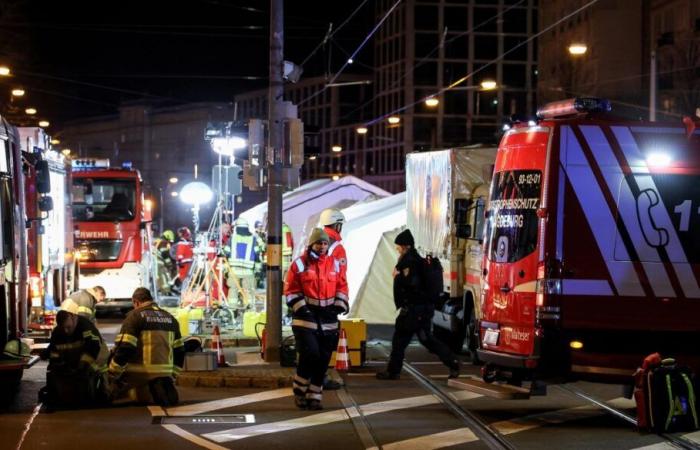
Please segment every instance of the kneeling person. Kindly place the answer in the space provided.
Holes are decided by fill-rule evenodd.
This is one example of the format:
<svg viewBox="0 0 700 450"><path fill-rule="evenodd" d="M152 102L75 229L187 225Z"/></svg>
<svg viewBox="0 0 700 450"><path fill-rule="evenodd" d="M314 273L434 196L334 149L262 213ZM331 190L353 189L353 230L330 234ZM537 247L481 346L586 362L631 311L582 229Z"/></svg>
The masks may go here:
<svg viewBox="0 0 700 450"><path fill-rule="evenodd" d="M95 325L88 319L77 314L77 307L74 313L64 309L58 312L56 320L57 325L52 332L49 345L42 356L48 357L49 361L47 372L47 386L42 392L43 400L53 406L73 407L78 406L88 406L104 399L104 376L108 355L108 349Z"/></svg>
<svg viewBox="0 0 700 450"><path fill-rule="evenodd" d="M144 402L148 403L153 402L161 406L172 406L178 403L178 394L173 381L182 369L185 354L178 323L173 316L156 305L149 290L145 288L137 288L132 295L134 309L127 315L115 340L115 348L109 367L110 383L114 400Z"/></svg>

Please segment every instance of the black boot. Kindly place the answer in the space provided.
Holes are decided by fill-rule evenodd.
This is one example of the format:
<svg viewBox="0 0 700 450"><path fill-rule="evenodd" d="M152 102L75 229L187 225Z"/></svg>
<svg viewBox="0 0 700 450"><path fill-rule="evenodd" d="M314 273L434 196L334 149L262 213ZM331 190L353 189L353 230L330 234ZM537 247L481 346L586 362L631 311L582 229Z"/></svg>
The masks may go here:
<svg viewBox="0 0 700 450"><path fill-rule="evenodd" d="M297 408L302 409L302 410L307 409L308 403L306 398L302 395L295 395L294 402L297 407Z"/></svg>
<svg viewBox="0 0 700 450"><path fill-rule="evenodd" d="M307 402L307 408L305 409L312 410L321 410L324 408L323 407L320 400L312 399L308 399Z"/></svg>
<svg viewBox="0 0 700 450"><path fill-rule="evenodd" d="M448 378L450 379L457 378L459 377L460 369L460 364L458 360L454 360L450 366L449 367L449 373Z"/></svg>
<svg viewBox="0 0 700 450"><path fill-rule="evenodd" d="M400 379L400 374L396 373L391 373L387 371L383 371L385 372L380 372L376 373L376 378L382 380L396 380Z"/></svg>

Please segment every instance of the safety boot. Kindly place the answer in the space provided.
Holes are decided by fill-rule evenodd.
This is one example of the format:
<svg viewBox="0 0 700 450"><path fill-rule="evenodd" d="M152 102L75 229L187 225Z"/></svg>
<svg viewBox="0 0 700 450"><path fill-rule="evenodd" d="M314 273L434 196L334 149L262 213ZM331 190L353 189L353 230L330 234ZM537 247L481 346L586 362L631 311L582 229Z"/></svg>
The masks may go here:
<svg viewBox="0 0 700 450"><path fill-rule="evenodd" d="M460 369L460 364L458 360L454 360L450 366L449 369L449 373L448 378L450 379L457 378L459 377Z"/></svg>
<svg viewBox="0 0 700 450"><path fill-rule="evenodd" d="M298 409L307 409L308 403L306 397L302 395L295 395L294 402Z"/></svg>
<svg viewBox="0 0 700 450"><path fill-rule="evenodd" d="M308 399L307 402L307 410L321 410L324 408L323 407L320 400L314 399Z"/></svg>

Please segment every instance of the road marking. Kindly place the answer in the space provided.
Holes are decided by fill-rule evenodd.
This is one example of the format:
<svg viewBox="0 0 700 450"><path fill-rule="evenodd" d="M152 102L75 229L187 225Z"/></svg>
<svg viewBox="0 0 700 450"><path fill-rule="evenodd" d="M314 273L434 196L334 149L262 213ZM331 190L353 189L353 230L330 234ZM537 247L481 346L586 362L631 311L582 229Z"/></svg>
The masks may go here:
<svg viewBox="0 0 700 450"><path fill-rule="evenodd" d="M604 414L600 409L590 405L586 405L577 407L530 415L514 419L501 421L489 425L503 435L509 435L533 429L545 425L562 423L575 420L579 420ZM480 439L468 428L459 428L453 430L427 435L382 445L382 449L393 450L431 450L478 441ZM621 398L609 402L618 402Z"/></svg>
<svg viewBox="0 0 700 450"><path fill-rule="evenodd" d="M689 433L681 436L684 438L695 443L699 443L700 445L700 431L696 431L696 432Z"/></svg>
<svg viewBox="0 0 700 450"><path fill-rule="evenodd" d="M173 416L177 416L194 415L215 410L240 406L248 404L276 399L291 396L292 392L291 388L282 388L274 390L260 392L252 394L193 404L180 406L167 409L167 414Z"/></svg>
<svg viewBox="0 0 700 450"><path fill-rule="evenodd" d="M660 442L662 443L658 443L641 447L638 447L631 450L678 450L678 447L675 446L665 442Z"/></svg>
<svg viewBox="0 0 700 450"><path fill-rule="evenodd" d="M201 447L212 450L231 450L227 448L206 440L184 430L177 425L169 424L161 425L161 426L171 432Z"/></svg>
<svg viewBox="0 0 700 450"><path fill-rule="evenodd" d="M293 430L348 420L361 413L365 416L389 412L394 410L407 409L428 405L441 403L439 399L431 394L366 404L359 407L360 411L353 409L347 411L343 409L314 414L300 418L275 422L240 428L235 428L204 434L202 436L219 443L239 440L262 435ZM460 391L450 394L457 400L467 400L482 396L468 391Z"/></svg>

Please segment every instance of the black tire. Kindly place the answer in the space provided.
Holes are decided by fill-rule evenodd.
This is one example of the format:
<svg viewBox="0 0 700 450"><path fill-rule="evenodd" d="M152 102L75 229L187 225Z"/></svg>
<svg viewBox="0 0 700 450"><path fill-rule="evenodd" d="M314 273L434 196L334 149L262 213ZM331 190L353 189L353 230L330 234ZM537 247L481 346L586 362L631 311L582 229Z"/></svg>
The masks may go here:
<svg viewBox="0 0 700 450"><path fill-rule="evenodd" d="M474 308L472 306L470 313L469 320L466 325L466 345L470 353L470 357L472 364L477 365L482 365L483 363L479 358L477 353L479 336L475 314Z"/></svg>

